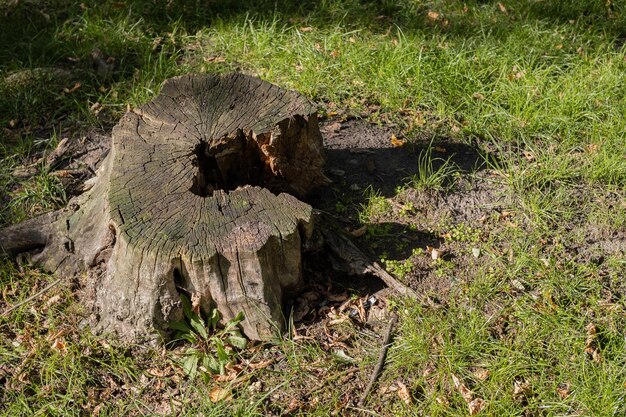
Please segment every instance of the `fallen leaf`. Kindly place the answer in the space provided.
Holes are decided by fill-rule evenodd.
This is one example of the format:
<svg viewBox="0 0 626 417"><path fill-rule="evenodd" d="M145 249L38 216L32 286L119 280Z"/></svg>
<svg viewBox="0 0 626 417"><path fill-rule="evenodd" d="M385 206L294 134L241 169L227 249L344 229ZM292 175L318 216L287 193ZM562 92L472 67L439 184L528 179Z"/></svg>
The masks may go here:
<svg viewBox="0 0 626 417"><path fill-rule="evenodd" d="M531 386L529 382L522 380L516 380L514 383L513 397L515 401L521 402L525 400L530 396L531 392Z"/></svg>
<svg viewBox="0 0 626 417"><path fill-rule="evenodd" d="M292 398L290 402L286 411L287 414L290 414L302 408L304 404L300 400L296 398Z"/></svg>
<svg viewBox="0 0 626 417"><path fill-rule="evenodd" d="M486 404L486 402L481 398L475 398L475 399L468 403L469 411L470 416L476 415L482 411Z"/></svg>
<svg viewBox="0 0 626 417"><path fill-rule="evenodd" d="M599 363L603 360L602 359L600 353L598 349L590 346L585 348L584 352L589 355L589 356L594 362Z"/></svg>
<svg viewBox="0 0 626 417"><path fill-rule="evenodd" d="M435 398L435 401L442 406L447 408L449 405L449 401L444 397L439 397L439 396Z"/></svg>
<svg viewBox="0 0 626 417"><path fill-rule="evenodd" d="M58 351L62 353L66 353L67 349L67 348L66 344L63 338L56 338L50 347L54 350Z"/></svg>
<svg viewBox="0 0 626 417"><path fill-rule="evenodd" d="M227 389L216 386L210 392L209 396L211 401L214 403L220 402L224 400L231 400L232 398L232 393L230 389Z"/></svg>
<svg viewBox="0 0 626 417"><path fill-rule="evenodd" d="M440 15L440 14L434 11L429 11L427 14L428 19L432 21L436 21L439 19Z"/></svg>
<svg viewBox="0 0 626 417"><path fill-rule="evenodd" d="M354 237L362 237L366 233L368 228L367 225L363 225L362 227L350 231L349 234Z"/></svg>
<svg viewBox="0 0 626 417"><path fill-rule="evenodd" d="M484 381L489 377L490 373L490 371L486 369L482 368L476 368L473 373L475 377L479 379L480 381Z"/></svg>
<svg viewBox="0 0 626 417"><path fill-rule="evenodd" d="M161 378L170 376L174 373L172 368L169 366L164 369L160 369L155 367L147 369L146 372L147 373L152 376Z"/></svg>
<svg viewBox="0 0 626 417"><path fill-rule="evenodd" d="M536 159L536 158L533 152L525 150L523 153L524 156L527 161L531 162Z"/></svg>
<svg viewBox="0 0 626 417"><path fill-rule="evenodd" d="M61 297L58 293L50 298L45 302L45 306L49 308L51 306L57 303L61 300Z"/></svg>
<svg viewBox="0 0 626 417"><path fill-rule="evenodd" d="M456 389L457 389L465 401L469 403L473 400L473 395L472 393L466 386L456 375L452 374L451 375L452 379Z"/></svg>
<svg viewBox="0 0 626 417"><path fill-rule="evenodd" d="M90 106L90 111L97 115L102 109L102 105L98 102L96 102Z"/></svg>
<svg viewBox="0 0 626 417"><path fill-rule="evenodd" d="M339 362L344 363L355 364L359 362L355 359L346 354L344 350L340 349L333 352L333 357Z"/></svg>
<svg viewBox="0 0 626 417"><path fill-rule="evenodd" d="M191 296L191 299L192 309L195 314L200 315L201 295L198 293L194 292Z"/></svg>
<svg viewBox="0 0 626 417"><path fill-rule="evenodd" d="M335 49L336 50L331 51L330 54L331 57L336 58L340 55L340 52L339 51Z"/></svg>
<svg viewBox="0 0 626 417"><path fill-rule="evenodd" d="M226 61L225 57L221 56L211 56L209 57L204 58L205 63L206 62L219 63L221 63Z"/></svg>
<svg viewBox="0 0 626 417"><path fill-rule="evenodd" d="M589 355L592 360L597 363L601 362L600 350L597 344L597 328L594 323L590 323L586 326L587 338L585 344L584 352Z"/></svg>
<svg viewBox="0 0 626 417"><path fill-rule="evenodd" d="M412 400L411 396L407 387L403 382L398 381L395 383L398 388L396 392L399 397L408 405L411 405L412 401Z"/></svg>
<svg viewBox="0 0 626 417"><path fill-rule="evenodd" d="M561 383L557 386L557 390L556 388L558 394L561 399L566 399L570 394L570 388L569 384L565 383Z"/></svg>
<svg viewBox="0 0 626 417"><path fill-rule="evenodd" d="M251 369L257 370L258 369L263 369L267 367L275 362L275 359L271 358L266 360L253 363L249 363L248 366Z"/></svg>
<svg viewBox="0 0 626 417"><path fill-rule="evenodd" d="M305 33L310 32L311 32L315 29L312 27L302 27L298 30L301 30L299 31Z"/></svg>
<svg viewBox="0 0 626 417"><path fill-rule="evenodd" d="M598 152L599 146L600 145L592 143L585 146L586 150L586 151L591 154L594 154Z"/></svg>
<svg viewBox="0 0 626 417"><path fill-rule="evenodd" d="M391 138L391 143L393 147L401 147L405 145L406 144L406 140L398 139L396 135L392 133Z"/></svg>
<svg viewBox="0 0 626 417"><path fill-rule="evenodd" d="M81 87L81 83L77 81L73 87L68 89L69 88L64 88L63 91L68 94L72 93L79 89Z"/></svg>
<svg viewBox="0 0 626 417"><path fill-rule="evenodd" d="M508 12L504 4L500 2L497 4L500 11L506 15L508 15Z"/></svg>

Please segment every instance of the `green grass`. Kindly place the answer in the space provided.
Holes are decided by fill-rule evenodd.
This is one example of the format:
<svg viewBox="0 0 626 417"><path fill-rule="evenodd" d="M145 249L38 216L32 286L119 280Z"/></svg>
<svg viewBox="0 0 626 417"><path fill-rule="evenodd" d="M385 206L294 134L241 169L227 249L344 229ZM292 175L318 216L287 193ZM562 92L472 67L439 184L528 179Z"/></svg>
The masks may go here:
<svg viewBox="0 0 626 417"><path fill-rule="evenodd" d="M424 268L438 268L438 279L451 283L444 291L429 290L419 302L398 301L401 325L379 387L402 381L413 395L409 406L393 393L374 392L365 406L383 415L468 416L468 406L453 384L452 373L487 403L482 415L556 416L561 415L624 416L626 349L623 332L626 294L623 231L626 224L626 58L626 9L622 1L588 1L348 1L105 2L53 0L40 2L0 2L0 222L7 225L64 205L69 197L58 178L42 169L29 179L18 179L11 174L19 166L33 162L65 136L76 140L91 129L109 130L129 107L145 103L156 95L163 80L181 73L243 71L301 92L319 103L322 114L364 114L375 124L395 123L397 133L426 146L428 137L470 145L486 157L483 172L453 173L452 162L435 161L428 149L416 161L420 170L408 185L446 199L446 192L463 192L456 180L471 184L487 180L504 197L501 212L480 223L431 222L426 209L415 202L396 219L416 229L437 231L454 256L437 267L423 254L412 256L412 265L396 264L406 278ZM63 284L0 319L0 412L4 415L84 415L150 415L170 404L184 415L263 415L286 412L293 398L319 403L293 414L325 415L342 408L344 392L338 388L349 372L320 341L286 341L268 348L281 365L249 373L253 376L235 387L232 400L213 404L208 396L217 383L188 380L178 366L179 353L131 345L95 336L80 325L81 310L70 285ZM0 313L54 280L52 276L3 260L0 266ZM389 232L384 228L396 206L372 189L364 198L347 196L335 205L369 226L368 245ZM376 340L368 338L358 352L360 381L365 381L377 354ZM585 353L588 323L596 325L600 363ZM53 348L54 334L64 329L64 349ZM164 378L149 374L154 369L174 369ZM329 381L307 397L321 375ZM265 383L259 393L250 389L257 380ZM515 395L516 382L531 388ZM559 384L568 384L568 395L559 394ZM471 257L472 248L480 248L480 257Z"/></svg>

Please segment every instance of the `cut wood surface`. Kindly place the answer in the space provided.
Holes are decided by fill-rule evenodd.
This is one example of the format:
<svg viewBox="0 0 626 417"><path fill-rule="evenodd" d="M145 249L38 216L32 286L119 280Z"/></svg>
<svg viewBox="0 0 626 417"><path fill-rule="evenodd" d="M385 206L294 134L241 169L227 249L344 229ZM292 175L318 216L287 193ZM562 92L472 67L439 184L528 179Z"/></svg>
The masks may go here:
<svg viewBox="0 0 626 417"><path fill-rule="evenodd" d="M167 336L169 322L183 318L179 295L184 294L194 298L206 313L215 306L227 321L242 310L247 318L242 324L245 334L252 339L268 339L283 327L282 300L285 294L301 285L301 243L311 235L313 224L312 207L295 198L324 183L322 142L314 106L303 96L240 73L223 76L183 76L166 81L158 97L151 102L126 114L113 130L111 151L99 170L93 187L86 193L72 200L66 210L30 221L27 230L18 224L0 232L0 246L9 254L44 246L43 250L32 259L46 269L67 275L86 272L97 330L114 332L125 338L156 337ZM23 240L15 239L16 234L33 236L31 248Z"/></svg>

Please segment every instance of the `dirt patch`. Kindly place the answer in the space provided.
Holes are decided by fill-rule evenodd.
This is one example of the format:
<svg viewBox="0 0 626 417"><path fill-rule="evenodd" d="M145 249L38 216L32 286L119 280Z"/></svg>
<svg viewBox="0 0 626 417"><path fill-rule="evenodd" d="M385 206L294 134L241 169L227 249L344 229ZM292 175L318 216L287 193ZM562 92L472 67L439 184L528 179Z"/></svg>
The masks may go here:
<svg viewBox="0 0 626 417"><path fill-rule="evenodd" d="M445 138L434 141L410 141L396 137L393 129L373 125L363 120L327 121L321 126L327 155L326 173L333 181L333 185L318 192L311 200L314 206L331 213L351 232L361 228L358 217L359 206L366 203L366 197L374 194L388 198L389 206L366 226L368 231L354 240L375 259L389 261L386 268L420 293L433 293L443 297L454 283L454 276L471 276L481 255L471 246L478 246L485 222L492 218L499 219L511 201L486 168L485 159L479 149ZM446 191L415 190L405 186L412 175L419 174L418 156L431 147L434 170L438 169L448 159L455 169L454 182Z"/></svg>

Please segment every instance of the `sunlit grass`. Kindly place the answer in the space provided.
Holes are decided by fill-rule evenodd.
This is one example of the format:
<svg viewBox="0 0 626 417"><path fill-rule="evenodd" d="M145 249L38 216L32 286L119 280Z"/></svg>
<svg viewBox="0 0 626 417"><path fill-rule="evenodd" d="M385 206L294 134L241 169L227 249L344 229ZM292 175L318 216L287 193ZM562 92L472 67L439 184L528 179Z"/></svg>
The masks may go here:
<svg viewBox="0 0 626 417"><path fill-rule="evenodd" d="M626 222L626 115L625 5L616 1L359 1L134 2L6 2L0 6L0 180L1 224L9 224L65 205L68 197L58 178L41 168L30 178L16 179L11 173L22 165L32 163L63 136L78 138L90 129L109 129L127 109L151 100L168 77L188 72L245 71L286 88L296 89L318 102L323 115L340 108L343 114L363 115L375 123L390 123L416 147L427 145L427 138L464 143L485 156L485 176L508 200L497 216L512 216L493 228L487 223L466 226L481 231L469 239L455 239L447 228L428 232L460 247L454 256L480 249L472 265L462 270L456 257L440 261L441 277L453 282L448 294L427 294L417 303L398 302L401 326L377 390L403 380L413 396L409 406L394 393L375 392L366 405L386 415L468 415L468 405L453 383L452 374L463 380L475 396L486 400L484 415L624 415L625 348L623 334L626 266L618 250L609 254L603 248L621 243ZM291 399L273 396L315 381L309 365L328 366L330 383L317 390L330 399L308 410L309 415L328 415L341 406L343 370L316 344L286 340L277 345L283 364L261 377L284 382L254 393L243 383L230 402L213 403L209 398L213 385L187 380L178 372L160 380L147 372L152 367L168 368L177 362L161 352L94 336L79 321L85 313L65 283L0 319L0 413L12 415L118 415L155 413L156 403L188 415L263 415L286 412ZM56 278L3 260L0 266L0 314ZM383 223L394 207L390 198L368 188L365 194L334 204L370 227L367 242L392 233ZM419 170L408 185L419 190L445 191L457 175L472 185L475 173L458 172L450 159L436 160L428 146L416 160ZM589 322L596 325L600 362L586 353ZM403 222L416 224L431 208L413 207L403 214ZM360 372L366 375L377 353L375 343L364 354ZM599 255L585 258L584 249L595 234L604 236L594 249ZM154 399L149 389L161 383L170 397ZM2 375L5 363L16 375ZM407 264L407 276L420 268ZM516 384L530 387L516 394ZM66 326L70 333L55 337Z"/></svg>

